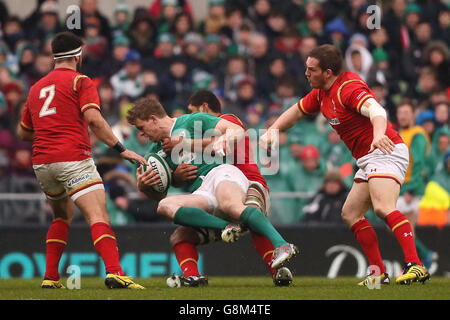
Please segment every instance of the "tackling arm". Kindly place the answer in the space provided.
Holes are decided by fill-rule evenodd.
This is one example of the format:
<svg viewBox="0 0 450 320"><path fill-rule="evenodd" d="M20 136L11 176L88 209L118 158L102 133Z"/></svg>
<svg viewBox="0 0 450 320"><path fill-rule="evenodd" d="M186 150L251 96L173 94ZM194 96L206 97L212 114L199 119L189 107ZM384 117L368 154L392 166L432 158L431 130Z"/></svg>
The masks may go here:
<svg viewBox="0 0 450 320"><path fill-rule="evenodd" d="M213 143L213 148L211 149L215 152L226 152L227 146L231 146L233 144L238 142L245 137L245 133L244 129L240 126L233 123L225 119L221 119L215 126L215 130L221 134L218 136L213 136L208 138L196 139L187 139L183 138L182 142L187 149L198 151L205 151L205 149ZM162 147L166 150L164 143ZM179 139L176 143L180 143Z"/></svg>
<svg viewBox="0 0 450 320"><path fill-rule="evenodd" d="M291 106L291 107L281 114L279 118L267 129L267 132L262 135L259 141L259 146L268 151L269 149L274 150L277 146L278 142L276 136L272 133L275 131L282 130L286 130L290 128L304 116L304 112L300 110L297 103Z"/></svg>
<svg viewBox="0 0 450 320"><path fill-rule="evenodd" d="M113 147L120 153L121 157L133 163L138 162L145 165L146 163L145 159L141 156L132 151L125 148L120 144L118 138L114 134L110 126L103 117L98 109L94 108L90 108L83 112L85 121L86 121L93 132L97 137L100 140L110 147ZM118 150L115 146L119 146Z"/></svg>
<svg viewBox="0 0 450 320"><path fill-rule="evenodd" d="M279 118L270 126L269 130L270 130L274 129L283 131L288 129L295 125L304 115L304 113L298 108L298 104L296 102L295 104L291 106L291 107L281 114Z"/></svg>
<svg viewBox="0 0 450 320"><path fill-rule="evenodd" d="M119 141L112 131L109 125L103 117L98 109L94 108L90 108L84 112L84 118L88 124L92 131L97 137L100 140L110 147L112 147Z"/></svg>

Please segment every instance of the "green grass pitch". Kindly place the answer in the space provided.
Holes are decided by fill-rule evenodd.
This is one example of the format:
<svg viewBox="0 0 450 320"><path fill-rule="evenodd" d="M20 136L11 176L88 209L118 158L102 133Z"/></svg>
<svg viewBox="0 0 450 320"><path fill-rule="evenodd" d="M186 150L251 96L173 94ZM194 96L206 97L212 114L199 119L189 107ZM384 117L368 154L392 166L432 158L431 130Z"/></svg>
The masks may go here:
<svg viewBox="0 0 450 320"><path fill-rule="evenodd" d="M40 289L41 279L0 279L0 300L20 300L24 299L59 300L450 300L450 278L440 277L433 277L426 284L414 283L408 286L392 284L383 286L379 289L371 289L357 286L358 279L354 277L341 277L334 279L329 279L322 277L296 277L291 287L274 287L271 277L209 277L209 286L197 288L169 288L166 284L166 278L135 279L137 283L145 286L147 290L126 290L120 289L110 290L105 287L102 278L81 278L81 289L77 290L61 289ZM62 278L62 283L66 286L66 279Z"/></svg>

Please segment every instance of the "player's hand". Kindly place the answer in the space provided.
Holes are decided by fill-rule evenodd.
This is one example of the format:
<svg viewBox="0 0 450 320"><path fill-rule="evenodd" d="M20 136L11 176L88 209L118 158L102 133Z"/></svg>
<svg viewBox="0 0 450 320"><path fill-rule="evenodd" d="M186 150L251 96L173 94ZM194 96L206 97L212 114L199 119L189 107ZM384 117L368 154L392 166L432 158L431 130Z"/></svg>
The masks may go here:
<svg viewBox="0 0 450 320"><path fill-rule="evenodd" d="M144 172L142 166L139 166L136 173L138 189L142 191L143 190L147 189L152 186L158 184L160 180L160 177L157 171L152 170L148 170Z"/></svg>
<svg viewBox="0 0 450 320"><path fill-rule="evenodd" d="M274 150L277 146L278 142L277 135L275 129L268 129L259 139L259 146L263 149L268 151L270 150Z"/></svg>
<svg viewBox="0 0 450 320"><path fill-rule="evenodd" d="M173 173L173 177L175 181L182 182L189 180L191 180L197 178L197 173L198 171L196 166L190 164L184 163L182 163L178 165L176 169Z"/></svg>
<svg viewBox="0 0 450 320"><path fill-rule="evenodd" d="M174 147L183 141L183 137L181 136L176 136L172 137L164 138L162 143L162 147L164 151L168 154L172 151Z"/></svg>
<svg viewBox="0 0 450 320"><path fill-rule="evenodd" d="M226 135L227 134L223 134L223 135L213 140L213 148L214 154L216 154L222 157L226 155L229 151L230 149L227 142Z"/></svg>
<svg viewBox="0 0 450 320"><path fill-rule="evenodd" d="M139 163L140 163L146 166L147 162L144 157L143 157L132 151L127 149L121 153L120 154L121 157L129 161L134 164Z"/></svg>
<svg viewBox="0 0 450 320"><path fill-rule="evenodd" d="M392 153L393 150L395 145L386 135L383 135L378 137L374 137L374 138L371 144L369 152L370 153L376 149L380 149L384 154L388 154Z"/></svg>

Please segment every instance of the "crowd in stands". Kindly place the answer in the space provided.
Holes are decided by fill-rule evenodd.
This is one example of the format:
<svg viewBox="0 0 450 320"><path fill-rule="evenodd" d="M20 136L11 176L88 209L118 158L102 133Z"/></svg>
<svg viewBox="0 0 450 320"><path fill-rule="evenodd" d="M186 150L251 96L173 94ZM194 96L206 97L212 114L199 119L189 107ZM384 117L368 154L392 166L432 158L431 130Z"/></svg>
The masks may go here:
<svg viewBox="0 0 450 320"><path fill-rule="evenodd" d="M305 60L310 49L329 42L341 48L347 69L357 73L367 82L379 101L385 108L394 127L398 128L397 106L407 97L413 107L415 125L420 126L429 144L423 156L425 164L420 175L425 185L435 182L449 195L450 151L449 109L450 93L450 5L445 1L418 0L414 1L402 0L383 1L381 20L376 28L368 27L375 17L368 8L376 1L360 0L209 0L206 17L201 19L195 16L191 0L156 0L146 7L131 8L126 1L117 1L112 18L108 18L100 11L96 0L80 0L81 28L72 30L85 40L82 72L94 80L98 88L103 115L126 147L144 155L151 145L127 123L125 116L135 100L141 97L152 97L160 100L169 115L178 116L187 112L186 100L197 89L211 89L221 100L224 113L236 114L250 128L265 129L286 109L311 90L305 76ZM58 1L37 0L35 10L24 19L11 15L6 4L0 1L0 192L40 192L31 165L31 143L19 141L15 133L30 86L51 71L53 64L50 42L55 33L66 30L66 17L62 16ZM274 224L325 222L340 223L340 210L355 173L355 162L347 148L320 114L302 120L291 129L280 134L279 160L282 164L277 174L265 176L272 192L296 192L304 194L301 198L273 199L271 218ZM108 208L114 224L124 224L136 221L153 221L154 204L139 204L140 198L132 200L129 195L135 191L135 167L122 161L119 156L92 136L93 153L108 192Z"/></svg>

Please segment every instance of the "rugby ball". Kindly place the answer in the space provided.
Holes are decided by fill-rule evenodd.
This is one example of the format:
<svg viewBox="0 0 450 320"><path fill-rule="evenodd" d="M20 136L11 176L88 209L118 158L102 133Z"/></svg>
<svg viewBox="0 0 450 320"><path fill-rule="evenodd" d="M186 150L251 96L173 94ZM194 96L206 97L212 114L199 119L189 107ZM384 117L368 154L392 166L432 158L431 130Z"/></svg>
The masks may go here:
<svg viewBox="0 0 450 320"><path fill-rule="evenodd" d="M150 153L147 158L148 165L144 167L144 171L151 170L157 171L160 177L160 181L155 185L152 186L154 191L160 193L165 193L168 189L170 187L172 178L170 168L166 161L156 153Z"/></svg>

